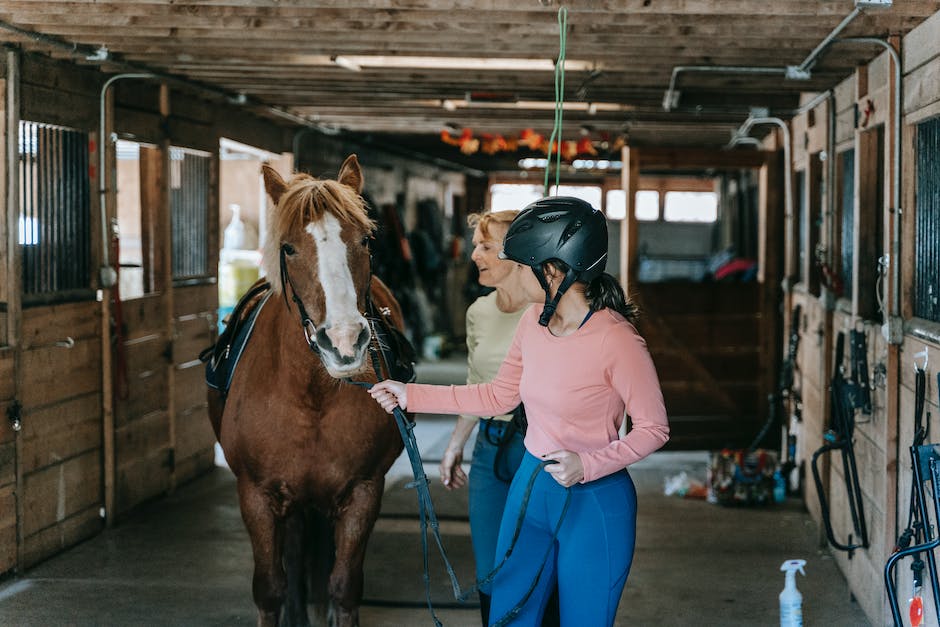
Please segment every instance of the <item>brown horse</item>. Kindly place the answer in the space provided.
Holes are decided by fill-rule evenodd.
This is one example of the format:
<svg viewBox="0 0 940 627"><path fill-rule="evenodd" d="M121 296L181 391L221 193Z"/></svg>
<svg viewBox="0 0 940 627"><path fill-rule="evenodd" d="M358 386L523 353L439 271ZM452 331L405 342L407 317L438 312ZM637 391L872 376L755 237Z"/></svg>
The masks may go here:
<svg viewBox="0 0 940 627"><path fill-rule="evenodd" d="M264 267L273 292L260 311L225 398L213 389L209 394L210 416L228 463L236 477L242 516L251 539L254 559L253 594L261 626L309 625L306 604L312 603L318 624L331 620L338 626L356 625L363 587L363 559L367 540L377 518L387 470L403 448L395 423L362 389L339 379L375 380L367 354L371 330L364 315L369 297L401 329L401 310L385 286L371 275L368 242L373 229L360 196L364 177L354 154L343 163L337 181L316 179L299 173L287 183L269 166L263 166L264 186L277 206L264 252ZM301 324L301 311L310 319Z"/></svg>

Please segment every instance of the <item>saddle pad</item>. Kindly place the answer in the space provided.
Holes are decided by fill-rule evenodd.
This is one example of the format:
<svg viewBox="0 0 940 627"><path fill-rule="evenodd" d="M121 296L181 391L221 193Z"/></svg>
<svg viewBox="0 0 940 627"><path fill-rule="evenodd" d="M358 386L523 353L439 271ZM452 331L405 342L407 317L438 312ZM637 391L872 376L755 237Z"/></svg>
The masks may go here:
<svg viewBox="0 0 940 627"><path fill-rule="evenodd" d="M252 308L243 319L239 314L241 313L237 307L226 327L227 332L230 325L236 325L233 329L233 333L223 333L215 350L206 361L206 381L208 386L221 392L223 396L227 394L238 362L251 335L258 315L270 296L272 292L268 291L261 299L256 306Z"/></svg>

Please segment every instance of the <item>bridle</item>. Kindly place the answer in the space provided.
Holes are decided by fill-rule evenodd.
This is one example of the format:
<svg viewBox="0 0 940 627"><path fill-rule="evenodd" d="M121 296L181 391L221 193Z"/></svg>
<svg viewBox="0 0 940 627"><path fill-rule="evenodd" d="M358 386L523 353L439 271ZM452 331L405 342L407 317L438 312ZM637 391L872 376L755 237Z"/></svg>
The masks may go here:
<svg viewBox="0 0 940 627"><path fill-rule="evenodd" d="M290 287L291 297L293 301L297 306L304 335L310 349L315 353L322 358L319 347L315 340L315 325L307 312L303 303L297 294L297 291L292 281L287 268L286 259L286 246L282 245L279 250L279 271L285 304L290 308L287 298L287 287Z"/></svg>

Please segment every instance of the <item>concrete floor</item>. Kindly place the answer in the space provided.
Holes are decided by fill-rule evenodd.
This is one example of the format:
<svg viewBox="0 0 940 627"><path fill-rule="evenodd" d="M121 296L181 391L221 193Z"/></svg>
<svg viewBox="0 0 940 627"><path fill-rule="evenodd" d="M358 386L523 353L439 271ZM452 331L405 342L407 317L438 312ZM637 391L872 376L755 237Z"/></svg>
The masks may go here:
<svg viewBox="0 0 940 627"><path fill-rule="evenodd" d="M683 470L704 481L707 454L699 453L658 453L630 468L639 493L637 552L615 625L771 626L779 624L777 596L784 583L778 566L788 558L807 559L806 576L797 582L804 598L805 625L854 626L869 625L828 552L817 547L818 529L796 500L766 509L726 509L703 501L663 496L663 480ZM166 498L145 506L118 526L0 585L0 625L34 626L57 625L253 625L257 619L250 595L251 563L250 549L239 513L233 477L221 467ZM383 511L369 545L362 626L433 625L424 600L415 492L403 488L411 469L403 456L389 473ZM473 569L466 518L466 492L446 492L434 481L433 498L442 520L442 533L463 585L469 585ZM459 627L479 625L477 607L455 604L439 560L432 559L432 597L443 625ZM436 460L449 437L451 418L421 415L416 433L430 477L436 475ZM464 375L460 361L422 364L418 379L430 382L459 381Z"/></svg>

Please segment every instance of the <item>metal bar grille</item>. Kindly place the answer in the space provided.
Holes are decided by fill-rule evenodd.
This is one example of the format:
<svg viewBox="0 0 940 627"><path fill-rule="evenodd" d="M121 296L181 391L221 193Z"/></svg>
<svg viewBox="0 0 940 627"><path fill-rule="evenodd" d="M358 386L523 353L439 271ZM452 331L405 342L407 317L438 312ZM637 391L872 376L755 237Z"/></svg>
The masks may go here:
<svg viewBox="0 0 940 627"><path fill-rule="evenodd" d="M855 153L854 148L841 153L841 275L843 286L843 296L851 300L853 294L854 256L854 208L855 186L854 178L855 170Z"/></svg>
<svg viewBox="0 0 940 627"><path fill-rule="evenodd" d="M914 283L915 293L914 316L940 323L940 117L920 123L917 128L916 189L915 276Z"/></svg>
<svg viewBox="0 0 940 627"><path fill-rule="evenodd" d="M42 296L44 300L70 297L72 291L90 289L90 182L88 172L88 135L84 132L36 122L20 121L19 133L20 214L18 228L18 243L23 253L23 296Z"/></svg>
<svg viewBox="0 0 940 627"><path fill-rule="evenodd" d="M173 147L170 154L171 168L172 267L174 280L189 279L208 276L208 211L210 158L207 154L186 149Z"/></svg>

